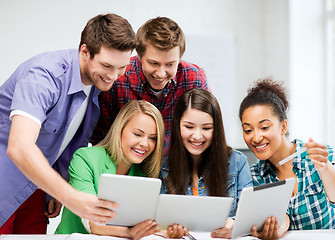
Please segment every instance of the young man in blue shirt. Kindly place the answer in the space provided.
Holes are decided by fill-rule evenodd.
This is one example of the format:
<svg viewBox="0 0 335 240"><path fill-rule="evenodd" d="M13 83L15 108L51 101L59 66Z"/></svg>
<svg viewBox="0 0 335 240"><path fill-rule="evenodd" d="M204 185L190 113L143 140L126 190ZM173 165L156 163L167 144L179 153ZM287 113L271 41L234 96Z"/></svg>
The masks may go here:
<svg viewBox="0 0 335 240"><path fill-rule="evenodd" d="M123 18L115 14L97 15L89 21L82 32L79 50L74 49L51 52L38 55L21 64L5 83L0 88L0 183L0 234L9 233L46 233L46 221L44 215L44 190L60 202L53 199L49 201L46 215L50 217L58 215L61 203L80 216L96 222L105 222L116 214L108 208L115 207L115 203L99 200L96 196L77 191L64 180L67 175L68 167L74 152L80 147L87 145L99 116L98 96L100 92L109 90L117 78L124 74L126 67L129 63L131 53L136 46L136 39L131 25Z"/></svg>

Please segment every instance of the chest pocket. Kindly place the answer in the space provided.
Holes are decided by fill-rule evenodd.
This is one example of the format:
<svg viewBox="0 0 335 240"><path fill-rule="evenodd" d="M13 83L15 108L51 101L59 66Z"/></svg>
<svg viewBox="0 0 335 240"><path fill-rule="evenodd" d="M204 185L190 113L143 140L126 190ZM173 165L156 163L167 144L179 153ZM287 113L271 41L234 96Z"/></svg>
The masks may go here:
<svg viewBox="0 0 335 240"><path fill-rule="evenodd" d="M322 219L323 214L328 211L328 206L324 189L323 189L321 180L316 182L309 185L302 191L297 193L297 194L291 201L289 207L289 211L292 215L293 221L295 224L295 226L299 226L300 229L311 229L310 223ZM319 226L320 228L322 224L320 220ZM306 219L303 222L302 219Z"/></svg>
<svg viewBox="0 0 335 240"><path fill-rule="evenodd" d="M66 122L60 122L56 120L58 119L50 118L52 119L47 119L42 125L42 129L48 133L51 134L57 134L61 131L64 130L65 126L66 126Z"/></svg>

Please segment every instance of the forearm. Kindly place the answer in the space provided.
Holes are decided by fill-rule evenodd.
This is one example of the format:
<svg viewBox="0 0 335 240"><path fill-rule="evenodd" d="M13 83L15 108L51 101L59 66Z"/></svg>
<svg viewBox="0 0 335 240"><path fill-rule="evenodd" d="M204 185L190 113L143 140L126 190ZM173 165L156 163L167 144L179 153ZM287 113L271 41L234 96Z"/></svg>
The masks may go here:
<svg viewBox="0 0 335 240"><path fill-rule="evenodd" d="M333 165L329 162L327 162L327 164L328 166L320 170L319 171L320 176L326 193L329 200L330 201L334 203L335 203L335 186L334 188L335 182L335 165Z"/></svg>
<svg viewBox="0 0 335 240"><path fill-rule="evenodd" d="M77 215L84 218L97 222L105 222L110 220L117 214L110 209L118 208L116 204L110 201L100 200L94 195L78 191L69 184L52 168L40 149L36 144L39 134L39 125L27 118L20 116L13 116L11 129L8 141L7 154L22 172L26 176L34 183L47 193L55 198Z"/></svg>
<svg viewBox="0 0 335 240"><path fill-rule="evenodd" d="M12 143L8 145L8 149L7 154L11 159L27 178L28 178L35 184L50 195L56 198L61 202L66 202L66 197L73 193L74 189L52 168L47 160L36 144L23 144L21 143L13 144Z"/></svg>
<svg viewBox="0 0 335 240"><path fill-rule="evenodd" d="M282 230L281 235L285 233L287 230L288 232L288 229L290 225L290 219L288 215L286 213L284 219L284 220L282 224L280 226L281 232Z"/></svg>
<svg viewBox="0 0 335 240"><path fill-rule="evenodd" d="M89 228L90 226L91 233L99 235L106 235L113 236L117 237L130 238L129 233L129 229L126 227L113 226L99 225L94 223L90 221L89 224Z"/></svg>

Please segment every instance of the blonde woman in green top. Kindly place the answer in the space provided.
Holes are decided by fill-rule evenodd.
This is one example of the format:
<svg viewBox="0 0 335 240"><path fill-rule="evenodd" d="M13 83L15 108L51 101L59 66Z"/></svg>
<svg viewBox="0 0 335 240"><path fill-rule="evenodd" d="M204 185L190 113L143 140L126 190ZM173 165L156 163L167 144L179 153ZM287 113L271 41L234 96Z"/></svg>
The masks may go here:
<svg viewBox="0 0 335 240"><path fill-rule="evenodd" d="M77 190L97 195L100 175L104 173L138 176L157 177L159 173L162 159L164 144L164 125L162 117L159 111L155 106L143 100L134 100L129 102L122 108L105 138L96 146L81 148L76 151L70 164L69 171L69 183ZM158 232L156 221L148 220L140 223L133 227L122 227L99 225L87 220L83 219L71 212L68 208L64 207L62 215L61 221L56 230L55 234L87 233L91 233L101 235L107 235L137 239ZM95 211L99 216L100 209Z"/></svg>

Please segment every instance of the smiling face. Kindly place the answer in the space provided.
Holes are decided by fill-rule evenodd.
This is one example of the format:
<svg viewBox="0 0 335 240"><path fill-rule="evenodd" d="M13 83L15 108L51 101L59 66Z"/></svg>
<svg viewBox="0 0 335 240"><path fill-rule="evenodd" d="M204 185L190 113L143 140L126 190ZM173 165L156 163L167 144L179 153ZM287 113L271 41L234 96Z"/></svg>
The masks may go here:
<svg viewBox="0 0 335 240"><path fill-rule="evenodd" d="M213 118L209 114L199 110L195 109L187 109L184 113L181 119L180 124L180 130L181 136L184 146L194 158L200 156L211 144L213 136L213 131L214 127Z"/></svg>
<svg viewBox="0 0 335 240"><path fill-rule="evenodd" d="M141 58L142 68L143 73L150 85L154 90L160 90L164 88L167 82L174 78L177 72L178 65L180 61L180 50L178 46L166 51L161 50L153 46L152 44L148 43L146 49L146 50Z"/></svg>
<svg viewBox="0 0 335 240"><path fill-rule="evenodd" d="M80 49L80 63L81 75L83 84L88 85L93 85L101 91L105 91L109 90L112 86L115 80L117 79L125 73L126 68L130 61L131 51L127 51L123 52L115 49L112 49L102 46L100 51L97 55L96 53L92 59L85 44L83 44Z"/></svg>
<svg viewBox="0 0 335 240"><path fill-rule="evenodd" d="M274 157L274 155L280 151L278 151L284 143L285 135L287 131L287 121L280 122L278 116L275 115L271 107L266 105L254 105L244 110L242 117L242 122L243 134L244 140L250 150L255 154L258 159L262 160L266 160Z"/></svg>
<svg viewBox="0 0 335 240"><path fill-rule="evenodd" d="M152 117L145 114L141 112L137 113L139 114L134 115L126 125L123 130L121 136L121 148L125 156L129 162L139 164L153 152L155 148L157 139L157 129L155 121Z"/></svg>

